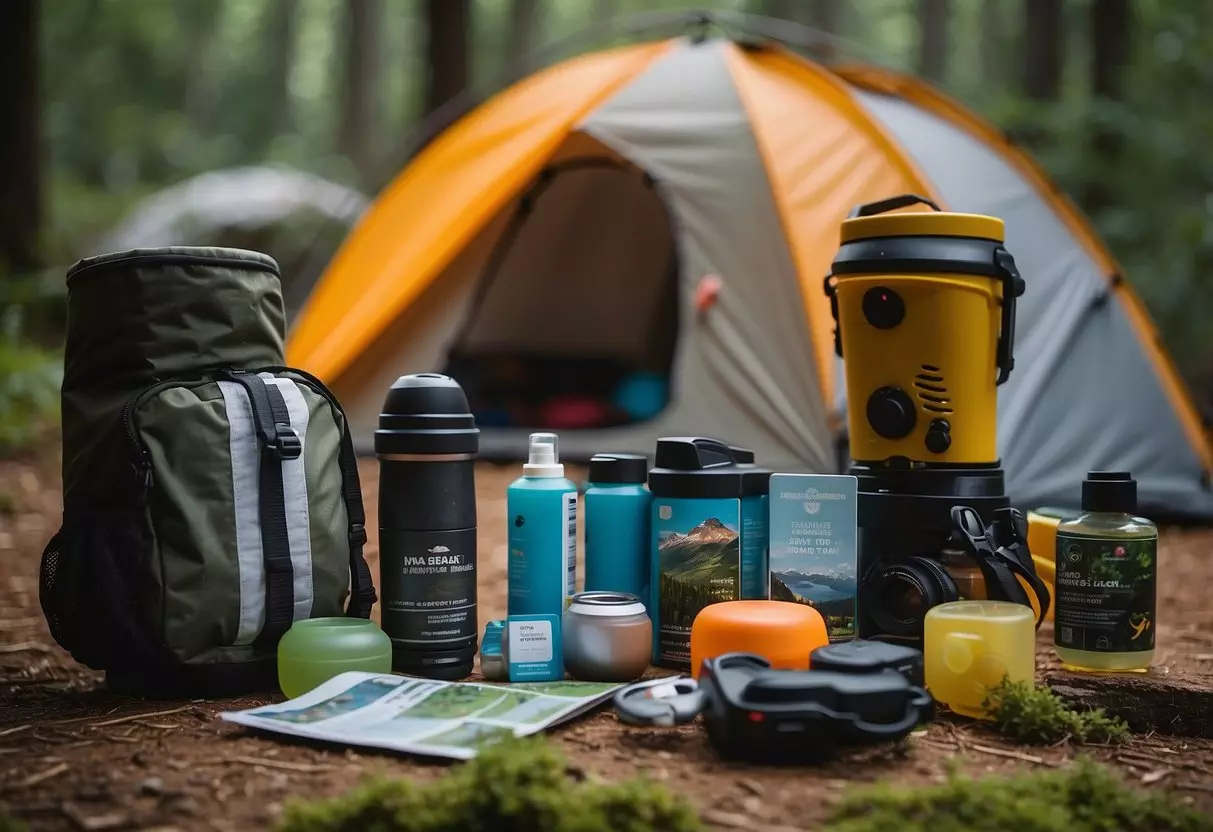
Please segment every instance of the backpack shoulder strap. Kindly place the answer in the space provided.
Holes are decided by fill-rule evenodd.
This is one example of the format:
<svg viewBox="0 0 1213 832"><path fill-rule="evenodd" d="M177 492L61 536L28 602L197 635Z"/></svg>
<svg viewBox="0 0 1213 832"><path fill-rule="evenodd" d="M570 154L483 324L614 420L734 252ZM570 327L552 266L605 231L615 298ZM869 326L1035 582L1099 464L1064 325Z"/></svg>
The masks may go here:
<svg viewBox="0 0 1213 832"><path fill-rule="evenodd" d="M374 605L378 600L373 580L363 551L367 540L365 511L361 491L361 484L349 421L340 403L322 381L304 370L285 366L266 367L267 372L290 374L304 380L325 397L341 417L341 434L339 450L339 463L342 479L342 497L347 509L351 590L346 612L348 617L369 618Z"/></svg>
<svg viewBox="0 0 1213 832"><path fill-rule="evenodd" d="M284 488L283 461L298 458L302 452L302 443L290 420L289 411L280 390L257 375L245 372L230 372L223 375L242 386L248 394L255 428L261 447L259 475L261 543L265 574L266 608L264 624L254 643L262 646L275 646L294 620L294 571L291 555Z"/></svg>
<svg viewBox="0 0 1213 832"><path fill-rule="evenodd" d="M339 456L342 478L342 495L347 508L349 527L351 594L346 612L347 616L368 619L378 598L363 549L367 539L365 527L365 512L362 498L360 479L348 421L342 427Z"/></svg>

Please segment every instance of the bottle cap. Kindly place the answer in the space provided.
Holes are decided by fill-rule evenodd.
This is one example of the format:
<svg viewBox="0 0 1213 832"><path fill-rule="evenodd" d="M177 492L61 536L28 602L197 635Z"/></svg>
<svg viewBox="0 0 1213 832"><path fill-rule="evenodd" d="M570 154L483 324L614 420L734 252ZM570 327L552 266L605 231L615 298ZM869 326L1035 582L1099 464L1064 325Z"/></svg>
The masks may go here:
<svg viewBox="0 0 1213 832"><path fill-rule="evenodd" d="M530 477L564 477L564 466L559 462L558 449L558 436L553 433L531 433L530 438L529 457L527 462L524 466L524 475Z"/></svg>
<svg viewBox="0 0 1213 832"><path fill-rule="evenodd" d="M458 382L447 376L433 372L401 376L390 388L384 402L374 440L376 454L380 456L395 455L448 455L477 453L479 433L465 394Z"/></svg>
<svg viewBox="0 0 1213 832"><path fill-rule="evenodd" d="M648 467L648 459L644 455L632 454L595 454L591 459L589 465L589 479L590 483L611 484L643 484L647 481Z"/></svg>
<svg viewBox="0 0 1213 832"><path fill-rule="evenodd" d="M1088 473L1082 487L1082 508L1084 512L1098 512L1132 514L1137 511L1137 484L1129 472L1113 471L1108 472L1093 471Z"/></svg>

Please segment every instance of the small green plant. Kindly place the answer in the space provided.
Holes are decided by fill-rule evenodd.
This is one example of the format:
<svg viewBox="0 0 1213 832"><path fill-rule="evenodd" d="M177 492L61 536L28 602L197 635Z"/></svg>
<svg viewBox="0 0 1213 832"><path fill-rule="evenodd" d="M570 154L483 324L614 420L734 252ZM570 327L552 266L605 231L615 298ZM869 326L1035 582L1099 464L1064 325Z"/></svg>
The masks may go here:
<svg viewBox="0 0 1213 832"><path fill-rule="evenodd" d="M28 828L25 824L14 817L6 810L0 806L0 832L27 832Z"/></svg>
<svg viewBox="0 0 1213 832"><path fill-rule="evenodd" d="M692 808L660 784L639 779L608 785L574 779L563 756L540 738L510 739L482 747L477 756L434 782L421 784L399 779L374 778L345 796L313 803L293 803L287 806L278 832L484 832L516 830L543 832L700 832L705 828Z"/></svg>
<svg viewBox="0 0 1213 832"><path fill-rule="evenodd" d="M877 786L858 790L847 795L833 811L825 832L1001 832L1006 829L1030 832L1204 832L1213 829L1213 817L1204 815L1163 794L1151 794L1128 788L1106 768L1086 759L1065 769L972 780L953 775L942 785L925 788Z"/></svg>
<svg viewBox="0 0 1213 832"><path fill-rule="evenodd" d="M1108 716L1103 709L1077 711L1069 707L1048 687L1022 682L1012 682L1004 677L1002 682L989 690L983 702L983 707L992 717L994 726L1002 733L1023 744L1052 744L1069 739L1078 743L1121 743L1129 738L1129 727L1118 718Z"/></svg>

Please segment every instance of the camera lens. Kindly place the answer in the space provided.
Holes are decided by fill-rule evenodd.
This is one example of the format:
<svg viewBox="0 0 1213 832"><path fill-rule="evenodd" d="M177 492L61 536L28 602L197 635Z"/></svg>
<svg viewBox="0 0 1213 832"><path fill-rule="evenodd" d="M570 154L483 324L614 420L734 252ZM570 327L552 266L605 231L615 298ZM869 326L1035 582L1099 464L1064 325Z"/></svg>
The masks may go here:
<svg viewBox="0 0 1213 832"><path fill-rule="evenodd" d="M864 598L867 613L882 631L890 635L908 637L920 637L925 616L929 609L942 603L956 600L958 595L955 583L943 567L931 558L913 556L889 564L874 574L865 587Z"/></svg>
<svg viewBox="0 0 1213 832"><path fill-rule="evenodd" d="M870 324L878 329L892 329L899 325L905 317L905 304L902 298L894 291L885 287L875 287L868 290L864 295L862 301L862 309L865 317Z"/></svg>

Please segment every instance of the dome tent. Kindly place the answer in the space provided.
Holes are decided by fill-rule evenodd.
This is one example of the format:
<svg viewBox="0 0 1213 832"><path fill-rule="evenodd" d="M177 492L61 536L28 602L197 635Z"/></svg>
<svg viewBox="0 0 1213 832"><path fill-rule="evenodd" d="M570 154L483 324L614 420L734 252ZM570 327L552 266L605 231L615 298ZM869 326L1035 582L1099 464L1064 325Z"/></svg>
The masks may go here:
<svg viewBox="0 0 1213 832"><path fill-rule="evenodd" d="M671 389L666 409L647 421L598 429L561 430L561 455L576 460L606 450L650 453L658 435L714 435L752 448L761 464L781 470L835 471L845 397L822 280L837 249L839 223L853 206L909 191L933 198L946 209L991 214L1006 220L1007 244L1028 284L1018 310L1015 371L999 392L999 444L1012 498L1020 505L1074 504L1087 469L1129 469L1137 477L1143 512L1213 518L1212 452L1196 410L1136 296L1084 219L1031 162L990 126L920 81L872 67L827 69L778 44L747 44L725 38L677 37L594 52L548 67L504 90L454 123L418 153L366 212L322 276L290 332L287 360L326 379L344 403L363 450L368 449L384 393L398 374L465 367L452 359L518 353L631 359L667 355ZM528 432L548 425L483 428L484 455L521 459ZM720 282L714 304L697 302L706 277Z"/></svg>

